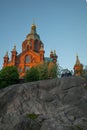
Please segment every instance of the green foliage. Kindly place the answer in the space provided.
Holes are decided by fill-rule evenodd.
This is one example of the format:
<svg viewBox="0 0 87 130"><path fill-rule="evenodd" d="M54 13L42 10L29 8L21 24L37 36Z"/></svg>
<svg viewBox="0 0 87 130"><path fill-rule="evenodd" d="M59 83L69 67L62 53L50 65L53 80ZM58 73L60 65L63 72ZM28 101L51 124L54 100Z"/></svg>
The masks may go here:
<svg viewBox="0 0 87 130"><path fill-rule="evenodd" d="M32 127L28 129L30 130L35 130L32 128Z"/></svg>
<svg viewBox="0 0 87 130"><path fill-rule="evenodd" d="M52 65L48 66L48 77L51 78L56 78L58 74L58 66L55 64L50 64Z"/></svg>
<svg viewBox="0 0 87 130"><path fill-rule="evenodd" d="M84 129L79 126L77 126L78 130L82 130Z"/></svg>
<svg viewBox="0 0 87 130"><path fill-rule="evenodd" d="M38 115L37 115L33 113L29 114L27 114L26 117L32 119L33 120L37 119Z"/></svg>
<svg viewBox="0 0 87 130"><path fill-rule="evenodd" d="M84 88L87 89L87 85L85 85Z"/></svg>
<svg viewBox="0 0 87 130"><path fill-rule="evenodd" d="M58 75L58 68L59 70L58 65L52 63L48 64L49 63L42 63L44 64L40 64L35 67L30 68L26 73L25 78L26 81L31 81L29 82L34 81L43 80L51 78L56 78Z"/></svg>
<svg viewBox="0 0 87 130"><path fill-rule="evenodd" d="M79 129L77 130L85 130L79 126L75 126L77 128ZM72 130L74 130L76 129L72 127Z"/></svg>
<svg viewBox="0 0 87 130"><path fill-rule="evenodd" d="M37 68L35 67L33 67L27 71L25 77L24 77L26 81L31 81L29 82L34 81L40 80L39 79L39 72Z"/></svg>
<svg viewBox="0 0 87 130"><path fill-rule="evenodd" d="M87 79L87 67L86 65L83 71L83 77Z"/></svg>
<svg viewBox="0 0 87 130"><path fill-rule="evenodd" d="M3 88L8 86L9 85L17 83L19 79L19 76L17 68L14 66L6 66L8 67L4 67L0 72L0 88Z"/></svg>
<svg viewBox="0 0 87 130"><path fill-rule="evenodd" d="M46 63L42 64L41 64L36 67L38 69L39 73L39 79L42 80L49 78L48 77L48 67Z"/></svg>

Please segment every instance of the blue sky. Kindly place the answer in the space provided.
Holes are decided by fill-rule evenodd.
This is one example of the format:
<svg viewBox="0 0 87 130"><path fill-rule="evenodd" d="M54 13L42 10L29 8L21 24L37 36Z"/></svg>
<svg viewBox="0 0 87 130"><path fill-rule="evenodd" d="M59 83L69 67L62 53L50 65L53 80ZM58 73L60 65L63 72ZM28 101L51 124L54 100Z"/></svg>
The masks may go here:
<svg viewBox="0 0 87 130"><path fill-rule="evenodd" d="M51 50L56 50L56 52L58 56L58 61L60 65L64 68L68 68L68 69L72 70L76 60L76 54L78 53L79 58L81 62L83 65L87 65L87 4L86 0L0 0L0 69L2 68L3 62L3 58L7 50L9 53L9 58L11 55L11 51L15 43L17 48L17 52L20 53L22 49L22 42L25 40L26 36L30 31L31 26L33 22L34 21L37 27L37 32L40 36L41 39L44 44L45 50L45 56L49 56Z"/></svg>

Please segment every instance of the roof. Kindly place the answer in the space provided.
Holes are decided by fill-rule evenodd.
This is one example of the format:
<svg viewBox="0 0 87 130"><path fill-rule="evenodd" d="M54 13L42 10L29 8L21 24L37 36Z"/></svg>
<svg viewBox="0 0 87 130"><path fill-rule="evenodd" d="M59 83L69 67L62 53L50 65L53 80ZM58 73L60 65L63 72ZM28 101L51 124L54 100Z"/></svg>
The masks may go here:
<svg viewBox="0 0 87 130"><path fill-rule="evenodd" d="M80 65L80 61L78 55L76 57L76 65Z"/></svg>
<svg viewBox="0 0 87 130"><path fill-rule="evenodd" d="M74 67L77 66L83 66L80 62L78 55L76 55L76 62L74 66Z"/></svg>
<svg viewBox="0 0 87 130"><path fill-rule="evenodd" d="M67 69L63 69L62 72L62 74L69 73L71 72Z"/></svg>
<svg viewBox="0 0 87 130"><path fill-rule="evenodd" d="M53 60L53 59L49 57L45 57L45 62L52 62Z"/></svg>

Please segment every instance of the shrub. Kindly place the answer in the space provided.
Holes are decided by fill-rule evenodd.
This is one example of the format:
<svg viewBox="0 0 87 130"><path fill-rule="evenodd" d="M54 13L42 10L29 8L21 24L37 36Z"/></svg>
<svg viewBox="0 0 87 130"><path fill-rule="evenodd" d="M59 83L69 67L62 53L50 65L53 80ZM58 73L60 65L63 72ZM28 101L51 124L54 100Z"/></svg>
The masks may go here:
<svg viewBox="0 0 87 130"><path fill-rule="evenodd" d="M13 84L18 83L19 77L18 71L16 67L14 66L6 66L8 67L4 67L0 72L0 88L3 88L8 86L9 85Z"/></svg>

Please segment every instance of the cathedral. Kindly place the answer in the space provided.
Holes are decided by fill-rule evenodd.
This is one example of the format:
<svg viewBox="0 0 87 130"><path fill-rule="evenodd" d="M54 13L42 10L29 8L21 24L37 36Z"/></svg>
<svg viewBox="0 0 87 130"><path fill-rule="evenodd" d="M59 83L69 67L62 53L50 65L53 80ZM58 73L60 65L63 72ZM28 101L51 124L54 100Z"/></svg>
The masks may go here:
<svg viewBox="0 0 87 130"><path fill-rule="evenodd" d="M56 50L55 52L55 50L50 52L50 56L49 57L45 57L44 54L45 54L44 45L42 41L41 42L40 37L37 33L36 29L36 25L34 24L32 24L30 33L27 35L25 40L23 41L22 46L22 52L19 54L17 53L16 46L14 46L11 52L11 59L9 59L8 52L5 54L4 59L3 67L10 66L16 66L18 70L20 78L23 78L24 74L25 76L26 71L30 69L31 67L36 66L39 64L43 63L47 63L46 62L50 64L51 63L52 63L56 64L57 60ZM83 66L80 62L79 57L78 59L78 54L76 57L76 62L73 69L74 69L74 74L75 76L79 76L82 75L83 71Z"/></svg>
<svg viewBox="0 0 87 130"><path fill-rule="evenodd" d="M22 52L19 54L17 53L16 46L14 46L11 52L11 58L9 61L8 51L4 57L4 60L3 67L10 66L16 66L18 69L19 75L21 79L25 74L25 72L31 68L32 67L45 62L52 63L54 63L54 65L57 61L57 56L55 51L51 51L50 54L50 56L49 57L45 57L44 54L45 54L44 45L42 41L40 40L40 36L37 34L36 29L36 25L34 24L32 24L30 33L27 35L25 40L23 41L22 46Z"/></svg>

